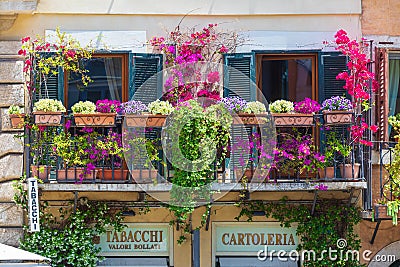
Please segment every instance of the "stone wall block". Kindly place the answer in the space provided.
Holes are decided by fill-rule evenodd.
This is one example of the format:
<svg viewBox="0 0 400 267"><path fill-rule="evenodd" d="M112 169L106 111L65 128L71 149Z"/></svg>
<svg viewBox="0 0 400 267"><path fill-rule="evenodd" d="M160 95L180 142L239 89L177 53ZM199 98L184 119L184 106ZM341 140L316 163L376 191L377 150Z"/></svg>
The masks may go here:
<svg viewBox="0 0 400 267"><path fill-rule="evenodd" d="M0 193L1 191L0 198L0 202L4 202L13 201L13 197L16 191L15 191L13 187L13 183L10 181L11 182L1 183L0 184Z"/></svg>
<svg viewBox="0 0 400 267"><path fill-rule="evenodd" d="M19 240L22 239L23 235L23 229L21 228L1 228L0 226L0 243L16 247L19 247Z"/></svg>
<svg viewBox="0 0 400 267"><path fill-rule="evenodd" d="M0 41L0 54L5 55L17 55L19 50L21 46L21 41Z"/></svg>
<svg viewBox="0 0 400 267"><path fill-rule="evenodd" d="M13 203L7 204L9 203L0 203L0 228L3 226L21 226L23 223L23 213L22 209L15 204Z"/></svg>
<svg viewBox="0 0 400 267"><path fill-rule="evenodd" d="M0 107L8 107L12 105L15 105L24 106L24 85L22 84L0 84Z"/></svg>
<svg viewBox="0 0 400 267"><path fill-rule="evenodd" d="M15 135L11 133L3 133L1 134L0 135L0 157L5 154L8 153L23 153L23 141L19 138L15 138Z"/></svg>
<svg viewBox="0 0 400 267"><path fill-rule="evenodd" d="M0 56L0 83L23 83L24 81L23 67L24 63L22 60L2 59Z"/></svg>
<svg viewBox="0 0 400 267"><path fill-rule="evenodd" d="M6 181L15 180L13 179L18 179L21 177L23 165L23 157L21 153L21 155L15 154L10 154L0 158L0 183Z"/></svg>

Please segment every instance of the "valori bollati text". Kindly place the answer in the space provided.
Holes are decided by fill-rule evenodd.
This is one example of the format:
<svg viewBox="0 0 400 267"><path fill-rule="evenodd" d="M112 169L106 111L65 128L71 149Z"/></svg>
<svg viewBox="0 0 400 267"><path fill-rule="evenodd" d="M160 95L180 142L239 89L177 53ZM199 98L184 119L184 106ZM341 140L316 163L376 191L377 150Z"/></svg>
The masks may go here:
<svg viewBox="0 0 400 267"><path fill-rule="evenodd" d="M107 231L107 243L112 242L125 243L123 244L109 244L109 249L145 249L143 250L161 249L160 245L163 241L163 231L157 230L138 230L134 231L128 230L130 231L123 231L119 232L111 231Z"/></svg>
<svg viewBox="0 0 400 267"><path fill-rule="evenodd" d="M268 233L269 234L261 233L224 233L222 236L222 244L227 245L285 245L295 245L294 238L292 234Z"/></svg>

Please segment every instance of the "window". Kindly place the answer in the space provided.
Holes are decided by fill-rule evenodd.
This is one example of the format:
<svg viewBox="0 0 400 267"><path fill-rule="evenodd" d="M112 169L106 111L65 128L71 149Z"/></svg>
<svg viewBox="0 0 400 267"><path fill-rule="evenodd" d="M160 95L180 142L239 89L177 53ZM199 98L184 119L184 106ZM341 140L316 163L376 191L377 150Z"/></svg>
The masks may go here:
<svg viewBox="0 0 400 267"><path fill-rule="evenodd" d="M286 99L292 101L302 101L306 97L314 99L317 99L316 74L316 54L301 55L292 54L294 55L257 55L257 84L265 98L270 102L281 99Z"/></svg>
<svg viewBox="0 0 400 267"><path fill-rule="evenodd" d="M73 75L67 79L65 78L66 83L65 84L66 89L64 95L65 102L68 110L75 102L88 100L94 102L100 99L106 99L117 100L121 102L127 101L128 95L128 69L127 65L128 54L96 54L91 59L83 61L84 68L88 70L88 73L92 80L87 87L83 87L80 77Z"/></svg>
<svg viewBox="0 0 400 267"><path fill-rule="evenodd" d="M399 92L400 88L400 52L398 53L389 53L388 72L388 116L392 116L400 112L400 96ZM388 131L388 136L392 139L395 134L393 130L392 132L392 128L389 124Z"/></svg>

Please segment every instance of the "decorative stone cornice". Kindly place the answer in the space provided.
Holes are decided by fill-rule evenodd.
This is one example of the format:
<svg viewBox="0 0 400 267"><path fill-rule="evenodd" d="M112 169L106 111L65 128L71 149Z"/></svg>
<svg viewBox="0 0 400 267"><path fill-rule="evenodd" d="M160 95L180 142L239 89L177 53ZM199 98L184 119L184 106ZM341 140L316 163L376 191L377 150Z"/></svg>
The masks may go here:
<svg viewBox="0 0 400 267"><path fill-rule="evenodd" d="M1 15L0 13L0 32L3 31L5 31L11 28L13 25L17 17L17 15L16 14L8 15Z"/></svg>
<svg viewBox="0 0 400 267"><path fill-rule="evenodd" d="M37 7L38 3L38 0L0 0L0 14L6 14L11 15L16 14L27 13L31 13L35 11Z"/></svg>

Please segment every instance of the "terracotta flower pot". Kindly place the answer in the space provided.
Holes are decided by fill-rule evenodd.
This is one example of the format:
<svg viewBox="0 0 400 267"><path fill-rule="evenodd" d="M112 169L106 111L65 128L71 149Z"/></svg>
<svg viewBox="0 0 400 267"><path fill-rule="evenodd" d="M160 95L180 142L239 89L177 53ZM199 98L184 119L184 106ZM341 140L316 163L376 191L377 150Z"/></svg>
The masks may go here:
<svg viewBox="0 0 400 267"><path fill-rule="evenodd" d="M340 164L339 167L341 175L342 178L347 179L357 179L359 175L360 164L359 163L355 163L352 165L353 164ZM353 174L353 167L354 165L354 177Z"/></svg>
<svg viewBox="0 0 400 267"><path fill-rule="evenodd" d="M51 168L50 166L44 165L31 165L31 172L33 177L36 177L43 180L47 180L49 176Z"/></svg>
<svg viewBox="0 0 400 267"><path fill-rule="evenodd" d="M99 168L97 171L97 178L102 179L100 180L115 181L120 181L127 180L128 178L128 176L129 170L125 169L121 170L122 169L117 169L111 170L113 169L107 169ZM113 174L114 172L114 176L113 178Z"/></svg>
<svg viewBox="0 0 400 267"><path fill-rule="evenodd" d="M22 128L24 124L24 120L25 114L9 114L10 119L12 128L18 129Z"/></svg>
<svg viewBox="0 0 400 267"><path fill-rule="evenodd" d="M57 180L61 182L63 181L66 182L74 182L78 181L79 182L81 180L80 175L84 173L84 168L82 167L75 167L77 168L61 169L57 170ZM83 179L86 180L92 181L96 178L97 174L97 170L93 170L88 174L84 175Z"/></svg>
<svg viewBox="0 0 400 267"><path fill-rule="evenodd" d="M326 167L325 169L321 169L317 172L319 172L319 177L322 179L327 178L331 179L335 177L335 167Z"/></svg>
<svg viewBox="0 0 400 267"><path fill-rule="evenodd" d="M157 180L157 178L158 170L152 169L151 170L147 169L141 169L143 170L136 169L132 169L134 170L130 170L131 175L133 180L133 183L141 184L145 184L152 183Z"/></svg>
<svg viewBox="0 0 400 267"><path fill-rule="evenodd" d="M33 113L34 117L35 123L36 124L40 126L57 126L61 125L62 113L63 112L47 112L37 111Z"/></svg>
<svg viewBox="0 0 400 267"><path fill-rule="evenodd" d="M265 123L266 121L267 123L267 113L256 114L252 113L251 114L245 113L239 113L236 115L232 116L233 120L232 124L235 125L260 125Z"/></svg>

